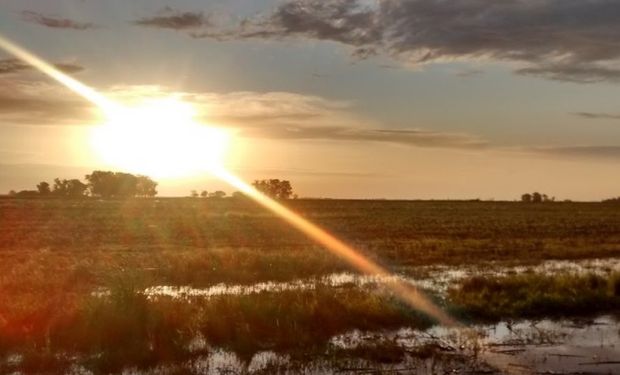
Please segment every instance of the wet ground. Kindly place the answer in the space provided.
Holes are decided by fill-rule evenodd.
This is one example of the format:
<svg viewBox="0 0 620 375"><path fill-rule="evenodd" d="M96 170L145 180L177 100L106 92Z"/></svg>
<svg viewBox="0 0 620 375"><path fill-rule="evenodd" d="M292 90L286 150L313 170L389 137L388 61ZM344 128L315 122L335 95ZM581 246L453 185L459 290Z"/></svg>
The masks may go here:
<svg viewBox="0 0 620 375"><path fill-rule="evenodd" d="M605 274L620 270L620 259L613 258L575 261L559 260L547 261L534 265L507 265L496 263L455 267L438 265L404 269L392 276L386 277L362 275L350 273L336 273L309 279L300 279L288 282L263 282L247 285L234 285L222 283L204 288L196 288L189 286L175 286L163 285L150 287L143 291L148 296L154 298L161 296L185 299L192 298L205 298L223 295L243 295L266 292L276 293L285 291L314 289L319 286L340 287L348 286L367 287L373 287L379 284L397 281L404 281L429 292L443 295L450 286L459 281L472 276L498 276L525 273L536 273L553 274L569 272L574 273L592 273ZM104 295L108 291L102 290L96 293Z"/></svg>
<svg viewBox="0 0 620 375"><path fill-rule="evenodd" d="M323 374L327 373L350 374L492 374L500 373L519 374L620 374L620 322L616 316L606 315L591 319L539 320L505 321L489 325L477 325L462 329L449 329L439 326L426 330L418 330L405 327L398 330L368 332L352 331L332 338L325 352L304 358L268 351L243 359L231 352L210 346L202 337L196 337L189 349L197 355L187 362L159 367L145 372L127 368L122 374L170 374L177 373L210 374ZM154 286L142 291L150 298L175 298L187 300L207 298L224 295L238 295L258 293L275 293L294 290L304 290L328 286L334 288L347 287L374 288L391 281L404 281L440 296L454 283L470 276L496 276L529 272L550 274L565 272L579 273L590 272L604 274L620 269L619 259L596 259L583 261L549 261L530 266L489 264L456 268L444 266L434 266L405 269L391 277L364 276L350 273L340 273L288 282L264 282L251 285L218 284L205 288L196 288L189 286ZM22 356L14 354L4 357L4 368L19 368ZM71 374L90 374L85 368L76 365L71 368ZM109 291L101 290L95 294L106 295Z"/></svg>

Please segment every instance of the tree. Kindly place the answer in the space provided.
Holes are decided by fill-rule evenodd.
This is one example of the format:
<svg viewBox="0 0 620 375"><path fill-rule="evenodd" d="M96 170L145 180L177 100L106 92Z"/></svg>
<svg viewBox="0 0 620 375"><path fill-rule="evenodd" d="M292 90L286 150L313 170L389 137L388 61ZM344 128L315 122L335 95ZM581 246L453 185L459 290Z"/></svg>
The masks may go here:
<svg viewBox="0 0 620 375"><path fill-rule="evenodd" d="M157 193L157 183L146 176L138 176L127 173L106 171L94 171L85 177L88 182L88 187L92 196L104 198L127 198L139 196L140 197L154 197Z"/></svg>
<svg viewBox="0 0 620 375"><path fill-rule="evenodd" d="M85 196L88 186L77 179L73 179L69 180L65 179L61 180L57 177L54 181L54 185L53 189L52 194L62 197L69 197L73 198Z"/></svg>
<svg viewBox="0 0 620 375"><path fill-rule="evenodd" d="M532 195L528 193L521 195L521 201L525 203L531 203L532 201Z"/></svg>
<svg viewBox="0 0 620 375"><path fill-rule="evenodd" d="M60 180L59 178L55 178L54 180L53 191L52 191L54 195L62 196L66 196L67 195L68 185L67 187L68 182L65 178L65 180Z"/></svg>
<svg viewBox="0 0 620 375"><path fill-rule="evenodd" d="M193 198L197 198L199 195L197 191L195 190L191 190L190 195Z"/></svg>
<svg viewBox="0 0 620 375"><path fill-rule="evenodd" d="M209 194L208 193L206 190L204 190L200 193L200 197L205 198L207 198Z"/></svg>
<svg viewBox="0 0 620 375"><path fill-rule="evenodd" d="M40 195L45 196L49 195L51 192L50 184L44 181L42 182L41 182L37 185L37 189Z"/></svg>
<svg viewBox="0 0 620 375"><path fill-rule="evenodd" d="M293 190L290 181L286 180L272 179L267 180L255 180L252 185L259 191L268 196L275 199L288 199L293 195Z"/></svg>
<svg viewBox="0 0 620 375"><path fill-rule="evenodd" d="M67 181L67 196L76 198L77 197L81 197L85 196L87 191L88 185L84 184L84 183L77 179L72 179Z"/></svg>
<svg viewBox="0 0 620 375"><path fill-rule="evenodd" d="M239 191L234 191L231 195L232 198L235 199L242 199L248 197L245 194Z"/></svg>
<svg viewBox="0 0 620 375"><path fill-rule="evenodd" d="M219 190L209 194L209 197L214 198L220 199L225 197L226 195L227 194L223 191Z"/></svg>
<svg viewBox="0 0 620 375"><path fill-rule="evenodd" d="M139 197L152 197L156 196L158 192L156 190L158 183L154 181L150 178L146 176L137 176L136 195Z"/></svg>
<svg viewBox="0 0 620 375"><path fill-rule="evenodd" d="M541 203L543 200L543 198L541 194L537 192L534 192L532 195L532 202L535 203Z"/></svg>
<svg viewBox="0 0 620 375"><path fill-rule="evenodd" d="M92 196L100 197L105 198L110 198L115 196L117 189L117 185L115 177L113 172L109 171L94 171L90 174L85 176L88 183L89 189Z"/></svg>

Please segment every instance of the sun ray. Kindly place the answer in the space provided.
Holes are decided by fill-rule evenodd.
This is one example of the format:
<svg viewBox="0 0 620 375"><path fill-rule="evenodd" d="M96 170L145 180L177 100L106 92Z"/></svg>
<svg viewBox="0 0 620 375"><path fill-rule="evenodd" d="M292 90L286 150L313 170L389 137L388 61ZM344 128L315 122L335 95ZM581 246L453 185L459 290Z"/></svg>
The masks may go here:
<svg viewBox="0 0 620 375"><path fill-rule="evenodd" d="M212 174L245 193L260 204L284 219L291 225L348 262L361 272L378 275L389 275L389 272L321 228L258 191L238 177L226 170L221 166L210 165L205 167L205 171ZM100 107L107 113L114 117L127 111L126 108L110 100L95 90L61 72L53 66L37 56L13 43L0 35L0 47L38 69L76 93ZM394 292L414 308L426 313L447 326L459 326L457 322L415 288L399 283L392 283L391 286Z"/></svg>
<svg viewBox="0 0 620 375"><path fill-rule="evenodd" d="M243 192L264 207L285 220L292 226L323 246L334 254L345 260L359 271L367 274L389 276L390 272L315 224L258 191L237 176L226 170L221 164L205 166L204 171L217 177ZM113 117L124 112L127 108L109 99L88 86L61 72L53 66L35 55L0 36L0 47L31 65L96 105ZM414 309L425 313L444 325L450 327L463 328L475 336L476 332L472 331L451 316L431 300L421 291L412 285L397 281L386 284L398 297ZM521 368L522 372L512 368L492 357L484 356L488 363L495 366L503 372L509 374L528 372L526 368Z"/></svg>
<svg viewBox="0 0 620 375"><path fill-rule="evenodd" d="M111 113L120 109L122 107L90 87L67 75L34 54L17 45L11 41L0 35L0 47L25 62L57 81L72 91L86 99L100 108L107 113Z"/></svg>

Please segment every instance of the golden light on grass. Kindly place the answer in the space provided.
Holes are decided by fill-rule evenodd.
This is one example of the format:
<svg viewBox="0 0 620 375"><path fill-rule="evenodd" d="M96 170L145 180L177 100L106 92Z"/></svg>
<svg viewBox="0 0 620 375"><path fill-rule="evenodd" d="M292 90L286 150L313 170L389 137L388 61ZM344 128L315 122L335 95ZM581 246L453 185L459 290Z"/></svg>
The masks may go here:
<svg viewBox="0 0 620 375"><path fill-rule="evenodd" d="M146 100L137 106L125 106L110 100L93 89L61 72L40 58L0 36L0 47L4 49L53 78L68 88L101 108L109 119L106 123L93 130L92 140L94 148L113 165L143 173L152 172L158 175L169 176L186 172L209 172L238 189L341 258L363 273L389 276L389 272L354 249L316 225L258 191L241 179L225 169L221 162L221 157L226 148L227 138L220 132L194 122L192 109L190 105L174 98ZM447 326L457 326L458 323L413 286L399 282L390 283L392 290L412 307L426 313Z"/></svg>

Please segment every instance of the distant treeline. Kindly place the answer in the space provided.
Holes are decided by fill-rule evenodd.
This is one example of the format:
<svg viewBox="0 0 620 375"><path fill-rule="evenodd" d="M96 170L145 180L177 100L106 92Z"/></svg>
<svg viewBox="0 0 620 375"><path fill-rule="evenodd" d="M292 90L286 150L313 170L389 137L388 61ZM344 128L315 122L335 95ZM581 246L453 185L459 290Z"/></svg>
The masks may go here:
<svg viewBox="0 0 620 375"><path fill-rule="evenodd" d="M277 199L284 200L292 198L297 199L297 195L293 193L293 189L290 181L277 179L265 179L261 180L256 180L251 184L255 189L273 199ZM194 198L224 198L228 195L226 192L219 190L213 192L209 192L206 190L201 191L200 193L196 190L192 190L189 195ZM242 192L236 191L231 194L231 198L241 198L246 196Z"/></svg>
<svg viewBox="0 0 620 375"><path fill-rule="evenodd" d="M24 190L17 192L12 190L8 195L23 198L80 198L89 196L103 198L153 197L157 195L157 183L147 176L135 175L127 173L107 171L93 171L92 173L85 176L86 183L76 179L63 179L55 178L52 185L44 180L36 185L36 190Z"/></svg>
<svg viewBox="0 0 620 375"><path fill-rule="evenodd" d="M521 201L527 203L538 203L551 202L555 202L556 198L554 197L550 197L546 194L544 194L537 192L533 192L535 193L527 193L522 195L521 197Z"/></svg>

